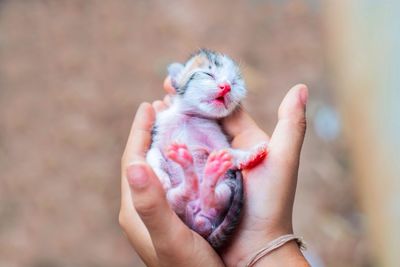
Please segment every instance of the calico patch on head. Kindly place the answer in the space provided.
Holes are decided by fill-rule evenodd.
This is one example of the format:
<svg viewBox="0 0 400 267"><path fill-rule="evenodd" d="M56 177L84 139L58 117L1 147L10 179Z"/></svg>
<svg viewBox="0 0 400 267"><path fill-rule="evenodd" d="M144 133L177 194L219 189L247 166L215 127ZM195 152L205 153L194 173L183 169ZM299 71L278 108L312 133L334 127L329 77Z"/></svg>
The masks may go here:
<svg viewBox="0 0 400 267"><path fill-rule="evenodd" d="M215 118L221 118L230 114L239 104L246 94L245 85L238 66L231 58L223 54L204 49L203 48L189 58L185 64L175 63L171 64L168 69L172 84L176 90L178 97L184 106L193 114L197 114L204 117Z"/></svg>

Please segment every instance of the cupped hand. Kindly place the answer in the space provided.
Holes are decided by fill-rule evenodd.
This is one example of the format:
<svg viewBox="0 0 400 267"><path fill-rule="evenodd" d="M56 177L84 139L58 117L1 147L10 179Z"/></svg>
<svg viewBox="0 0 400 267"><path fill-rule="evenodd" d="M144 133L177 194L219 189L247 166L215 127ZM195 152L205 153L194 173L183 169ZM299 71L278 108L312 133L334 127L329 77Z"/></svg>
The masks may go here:
<svg viewBox="0 0 400 267"><path fill-rule="evenodd" d="M156 101L151 105L147 103L141 104L135 116L121 164L122 189L121 206L119 217L120 224L132 245L147 266L224 266L222 260L206 241L196 233L192 231L182 222L168 205L163 188L150 166L146 163L145 156L151 141L151 131L155 116L155 112L167 107L162 101Z"/></svg>
<svg viewBox="0 0 400 267"><path fill-rule="evenodd" d="M292 222L292 212L296 188L301 148L304 138L306 127L305 109L309 91L305 85L299 84L290 89L281 104L278 113L278 122L271 137L261 130L248 114L240 110L223 121L223 125L228 134L233 137L232 146L239 149L248 149L261 142L268 141L268 156L262 163L254 168L243 171L245 195L243 218L229 247L221 255L226 265L231 266L244 266L251 256L270 241L282 235L293 233ZM296 243L293 241L262 259L262 266L308 266Z"/></svg>
<svg viewBox="0 0 400 267"><path fill-rule="evenodd" d="M292 233L292 211L296 187L300 153L306 127L305 110L308 94L306 85L296 85L288 92L279 109L278 123L270 139L242 108L224 120L223 125L228 134L233 137L232 146L239 149L248 149L261 142L269 142L268 156L266 160L253 169L243 171L244 178L245 200L242 220L230 244L220 255L227 266L243 266L255 252L280 235ZM145 154L151 142L150 132L154 119L155 112L165 109L169 102L168 96L162 101L156 101L152 104L142 104L137 113L122 160L122 196L120 216L120 223L138 254L148 266L223 266L222 261L204 239L186 227L169 207L162 188L157 178L145 161ZM291 242L268 255L259 262L260 266L308 266L297 245ZM170 95L175 92L167 78L163 86Z"/></svg>
<svg viewBox="0 0 400 267"><path fill-rule="evenodd" d="M228 134L233 138L232 143L233 148L247 150L262 142L268 142L268 156L262 163L254 168L243 171L244 180L245 200L242 220L229 246L222 252L221 256L227 266L244 266L254 253L263 247L270 241L282 235L293 233L292 222L292 212L296 188L301 149L306 129L306 118L305 114L308 95L308 88L302 84L298 84L289 90L279 107L277 124L271 138L266 134L243 109L239 109L233 114L223 120L223 126ZM294 241L278 249L260 261L261 266L309 266ZM164 81L164 88L169 94L173 94L174 90L168 78Z"/></svg>

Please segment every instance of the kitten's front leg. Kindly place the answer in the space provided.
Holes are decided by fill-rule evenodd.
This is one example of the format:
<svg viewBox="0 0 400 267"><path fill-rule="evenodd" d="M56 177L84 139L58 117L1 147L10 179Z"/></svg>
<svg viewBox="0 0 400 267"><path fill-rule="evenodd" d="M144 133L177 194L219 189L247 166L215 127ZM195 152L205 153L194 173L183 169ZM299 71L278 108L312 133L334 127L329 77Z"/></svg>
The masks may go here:
<svg viewBox="0 0 400 267"><path fill-rule="evenodd" d="M268 153L267 149L268 147L268 143L266 142L262 142L254 147L249 151L240 150L236 149L230 149L230 152L233 157L233 162L235 167L240 170L245 169L250 169L256 166L260 163L266 158Z"/></svg>

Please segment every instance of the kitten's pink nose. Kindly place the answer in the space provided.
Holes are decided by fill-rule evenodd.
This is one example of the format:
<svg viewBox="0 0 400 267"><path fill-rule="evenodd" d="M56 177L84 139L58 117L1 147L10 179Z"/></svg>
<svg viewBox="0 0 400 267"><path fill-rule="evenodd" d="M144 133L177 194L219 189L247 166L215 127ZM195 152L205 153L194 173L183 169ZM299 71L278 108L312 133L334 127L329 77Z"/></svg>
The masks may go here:
<svg viewBox="0 0 400 267"><path fill-rule="evenodd" d="M221 95L223 96L230 92L231 91L231 87L230 84L225 82L226 83L222 83L217 86L221 89Z"/></svg>

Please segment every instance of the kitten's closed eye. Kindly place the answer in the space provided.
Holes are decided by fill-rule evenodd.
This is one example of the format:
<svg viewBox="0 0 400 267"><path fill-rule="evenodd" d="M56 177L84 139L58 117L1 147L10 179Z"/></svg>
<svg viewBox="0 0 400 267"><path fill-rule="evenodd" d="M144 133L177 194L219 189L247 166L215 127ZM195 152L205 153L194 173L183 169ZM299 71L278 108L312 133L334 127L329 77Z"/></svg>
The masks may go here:
<svg viewBox="0 0 400 267"><path fill-rule="evenodd" d="M202 74L207 75L207 76L212 78L215 79L215 77L212 73L206 72L199 72Z"/></svg>

